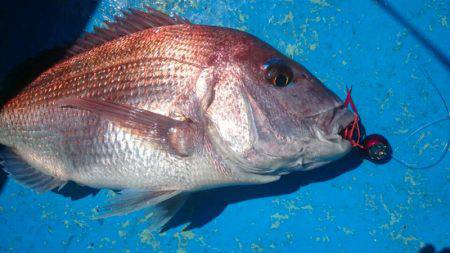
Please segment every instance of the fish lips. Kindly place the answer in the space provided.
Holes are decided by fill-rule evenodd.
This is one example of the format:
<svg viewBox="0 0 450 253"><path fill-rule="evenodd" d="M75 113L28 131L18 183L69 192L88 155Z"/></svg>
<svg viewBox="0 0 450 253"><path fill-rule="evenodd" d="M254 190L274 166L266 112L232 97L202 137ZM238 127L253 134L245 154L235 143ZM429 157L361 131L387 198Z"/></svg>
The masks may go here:
<svg viewBox="0 0 450 253"><path fill-rule="evenodd" d="M298 160L290 164L290 167L296 168L294 170L304 171L314 169L339 159L349 153L352 148L351 143L340 135L340 132L346 127L354 121L354 114L342 105L337 106L320 113L315 116L317 122L312 126L311 131L313 136L302 156L298 158Z"/></svg>
<svg viewBox="0 0 450 253"><path fill-rule="evenodd" d="M325 111L325 112L319 114L317 118L317 123L318 121L317 127L327 136L332 139L337 135L339 135L340 132L354 121L354 113L349 110L342 104L337 106Z"/></svg>

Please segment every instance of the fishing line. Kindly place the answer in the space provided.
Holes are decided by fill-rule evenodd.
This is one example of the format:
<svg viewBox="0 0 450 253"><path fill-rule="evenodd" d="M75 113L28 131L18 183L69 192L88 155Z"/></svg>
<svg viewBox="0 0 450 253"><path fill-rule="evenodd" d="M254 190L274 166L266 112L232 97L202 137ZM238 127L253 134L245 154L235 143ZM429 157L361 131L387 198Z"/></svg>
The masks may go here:
<svg viewBox="0 0 450 253"><path fill-rule="evenodd" d="M428 81L433 87L440 98L442 102L447 113L445 117L432 121L423 125L419 127L403 139L405 140L409 138L415 134L422 131L427 128L431 126L445 121L450 120L450 111L448 107L447 103L441 92L437 86L433 81L427 72L422 69L421 70L425 77ZM443 161L447 154L450 144L450 136L449 136L446 143L443 148L439 157L436 161L424 166L417 166L395 156L391 154L392 158L401 164L408 168L413 169L426 169L431 168ZM393 153L397 151L399 147L397 147Z"/></svg>

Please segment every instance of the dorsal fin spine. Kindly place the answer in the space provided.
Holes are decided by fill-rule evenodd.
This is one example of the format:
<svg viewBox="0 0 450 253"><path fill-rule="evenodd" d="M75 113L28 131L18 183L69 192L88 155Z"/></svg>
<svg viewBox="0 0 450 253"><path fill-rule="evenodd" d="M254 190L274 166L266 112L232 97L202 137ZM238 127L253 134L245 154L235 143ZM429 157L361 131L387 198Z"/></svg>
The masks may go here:
<svg viewBox="0 0 450 253"><path fill-rule="evenodd" d="M122 12L124 17L115 16L113 23L108 21L104 22L106 28L99 28L95 27L93 33L87 33L76 41L74 45L67 51L66 58L79 54L105 43L130 34L147 29L164 26L183 24L191 24L188 21L176 15L171 17L148 6L144 8L148 11L146 12L135 9L131 9Z"/></svg>

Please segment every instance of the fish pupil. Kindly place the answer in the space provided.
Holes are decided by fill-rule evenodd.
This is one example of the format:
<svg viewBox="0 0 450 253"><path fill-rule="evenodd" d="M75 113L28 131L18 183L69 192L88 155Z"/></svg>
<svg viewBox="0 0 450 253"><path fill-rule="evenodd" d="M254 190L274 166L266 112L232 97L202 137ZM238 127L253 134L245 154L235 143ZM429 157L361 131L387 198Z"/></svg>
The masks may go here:
<svg viewBox="0 0 450 253"><path fill-rule="evenodd" d="M283 87L289 84L288 80L289 81L287 76L283 74L278 74L275 78L275 85L279 87Z"/></svg>
<svg viewBox="0 0 450 253"><path fill-rule="evenodd" d="M265 75L267 81L268 81L275 86L280 87L284 87L288 85L293 79L293 72L291 68L284 62L281 59L277 58L270 58L263 66L266 72Z"/></svg>

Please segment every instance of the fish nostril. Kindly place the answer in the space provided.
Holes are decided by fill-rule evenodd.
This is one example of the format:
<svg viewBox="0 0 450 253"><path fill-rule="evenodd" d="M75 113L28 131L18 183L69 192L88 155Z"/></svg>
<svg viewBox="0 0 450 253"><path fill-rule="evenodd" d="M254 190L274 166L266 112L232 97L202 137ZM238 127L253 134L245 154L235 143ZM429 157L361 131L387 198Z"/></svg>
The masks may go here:
<svg viewBox="0 0 450 253"><path fill-rule="evenodd" d="M311 76L310 75L306 73L302 73L300 76L305 79L307 80L311 80Z"/></svg>

